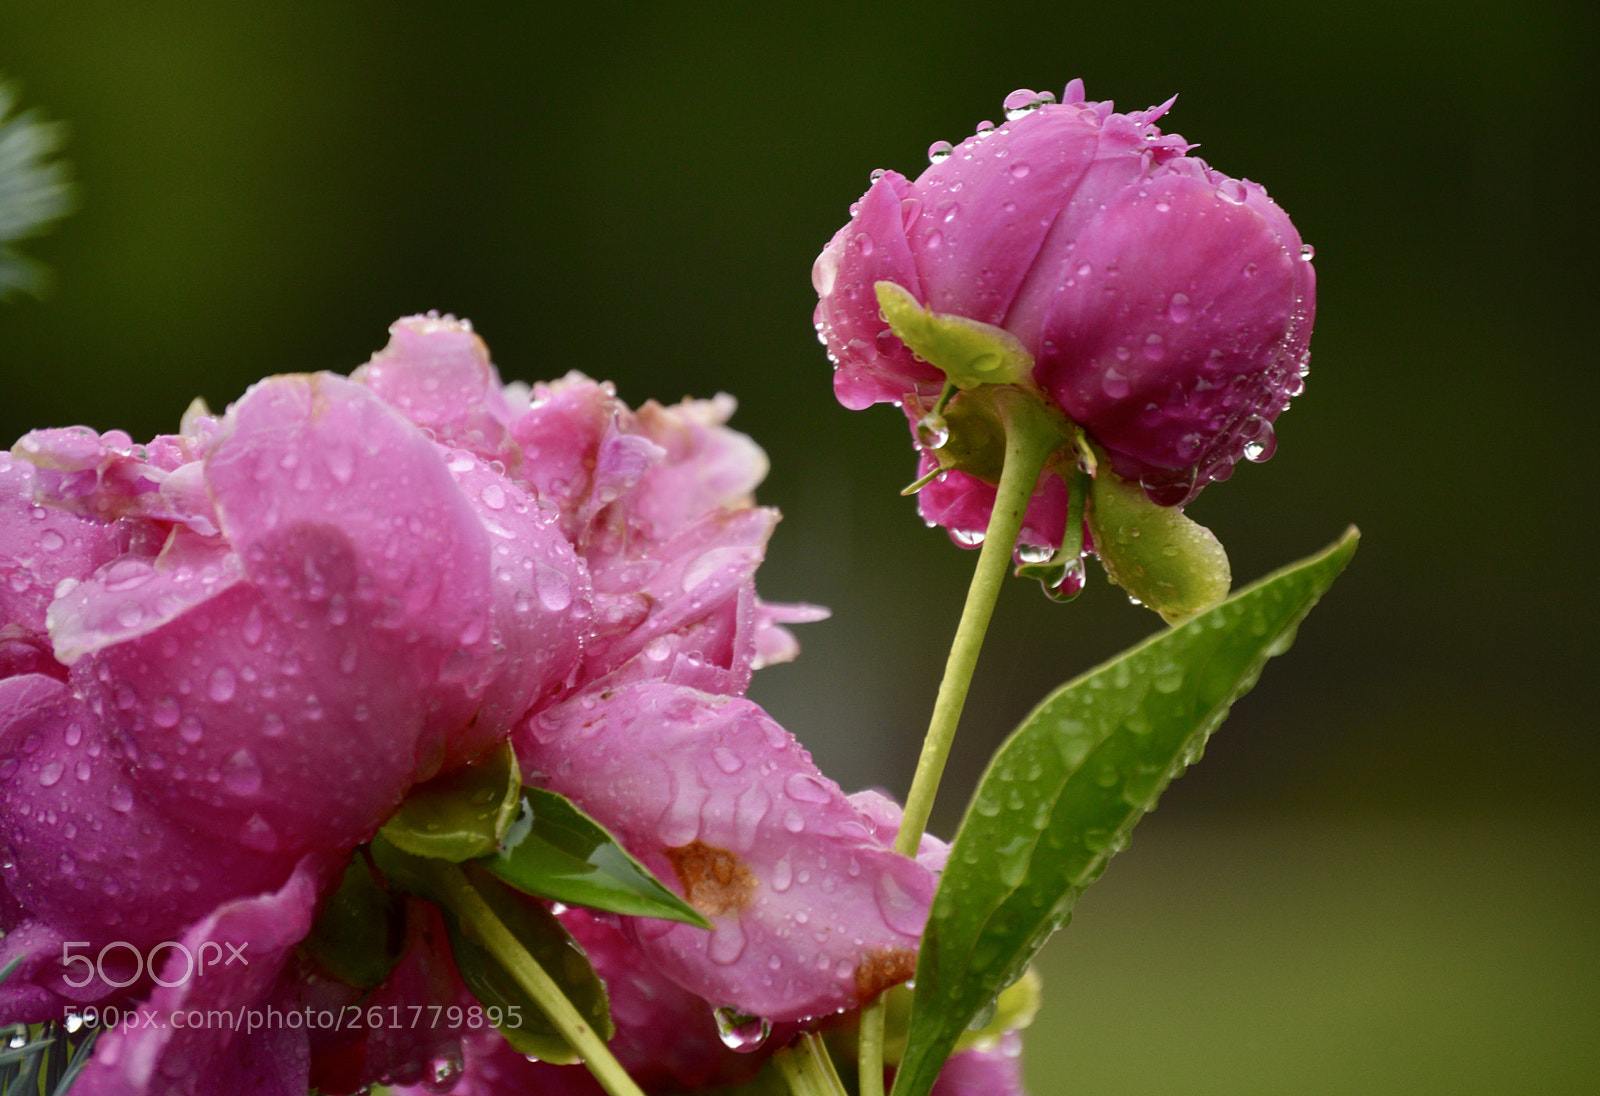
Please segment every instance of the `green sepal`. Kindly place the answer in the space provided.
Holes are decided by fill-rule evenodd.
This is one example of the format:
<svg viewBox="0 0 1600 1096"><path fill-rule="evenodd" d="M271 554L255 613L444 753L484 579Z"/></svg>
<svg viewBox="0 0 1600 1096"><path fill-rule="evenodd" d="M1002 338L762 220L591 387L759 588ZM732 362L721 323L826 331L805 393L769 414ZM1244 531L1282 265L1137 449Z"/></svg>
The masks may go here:
<svg viewBox="0 0 1600 1096"><path fill-rule="evenodd" d="M519 946L542 968L604 1042L615 1034L605 988L585 953L548 908L495 879L472 862L458 867L442 859L413 856L393 846L381 832L372 845L373 859L392 885L435 903L443 913L455 963L469 989L483 1006L498 1006L507 1020L497 1027L517 1052L557 1064L577 1062L579 1055L549 1021L540 1005L524 990L512 972L480 943L473 925L459 918L448 873L460 872L468 885L514 936Z"/></svg>
<svg viewBox="0 0 1600 1096"><path fill-rule="evenodd" d="M523 787L519 811L493 854L477 862L488 872L521 892L606 912L671 920L711 929L711 923L633 858L607 830L562 796L544 789Z"/></svg>
<svg viewBox="0 0 1600 1096"><path fill-rule="evenodd" d="M301 951L329 975L343 983L365 989L374 988L386 980L398 962L405 941L404 913L398 901L376 880L364 851L358 849L347 867L340 885L325 901L308 936L299 945Z"/></svg>
<svg viewBox="0 0 1600 1096"><path fill-rule="evenodd" d="M520 774L510 743L503 743L478 760L415 787L380 832L398 848L413 855L459 863L493 853L511 825L519 808Z"/></svg>
<svg viewBox="0 0 1600 1096"><path fill-rule="evenodd" d="M1141 603L1159 613L1169 624L1177 624L1224 601L1231 585L1231 572L1225 549L1211 531L1188 518L1177 507L1163 507L1151 501L1140 487L1117 476L1103 457L1089 486L1086 519L1098 554L1109 578Z"/></svg>
<svg viewBox="0 0 1600 1096"><path fill-rule="evenodd" d="M1015 337L1002 328L953 314L940 314L924 308L909 292L892 282L880 281L874 284L882 316L896 336L914 353L942 371L950 382L965 390L984 384L1031 384L1034 361L1029 353Z"/></svg>
<svg viewBox="0 0 1600 1096"><path fill-rule="evenodd" d="M995 753L958 831L934 899L919 954L908 1046L895 1079L894 1096L925 1096L962 1034L1025 969L1046 939L1067 921L1079 894L1094 881L1171 780L1196 760L1233 703L1252 687L1267 659L1288 649L1300 622L1348 563L1359 539L1353 528L1329 549L1271 575L1180 626L1165 630L1064 686L1045 699Z"/></svg>

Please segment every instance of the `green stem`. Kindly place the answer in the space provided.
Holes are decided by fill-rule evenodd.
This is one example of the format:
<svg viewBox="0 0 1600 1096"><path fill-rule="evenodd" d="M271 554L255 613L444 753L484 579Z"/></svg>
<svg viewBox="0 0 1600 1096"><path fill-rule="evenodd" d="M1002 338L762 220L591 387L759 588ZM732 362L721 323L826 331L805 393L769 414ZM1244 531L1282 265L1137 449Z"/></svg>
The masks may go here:
<svg viewBox="0 0 1600 1096"><path fill-rule="evenodd" d="M598 1034L545 971L525 949L468 881L459 866L441 861L428 862L441 889L440 896L462 923L470 925L480 941L504 966L578 1054L599 1083L612 1096L645 1096L639 1087L619 1064Z"/></svg>
<svg viewBox="0 0 1600 1096"><path fill-rule="evenodd" d="M1040 412L1037 400L1020 391L1000 389L995 392L996 405L1005 424L1006 449L995 502L937 696L895 844L896 851L911 857L917 852L950 751L982 645L1036 482L1049 456L1069 441L1055 416ZM886 1007L882 995L863 1009L860 1025L860 1096L883 1096L883 1049Z"/></svg>
<svg viewBox="0 0 1600 1096"><path fill-rule="evenodd" d="M884 1096L883 1070L882 1066L886 1023L886 1009L884 997L880 994L872 1003L863 1009L858 1031L859 1096Z"/></svg>
<svg viewBox="0 0 1600 1096"><path fill-rule="evenodd" d="M1036 403L1020 391L1013 400L1002 400L1003 389L995 395L1006 425L1006 452L993 510L945 669L906 804L895 847L902 854L914 856L922 839L970 686L982 643L1009 565L1027 506L1047 457L1065 441L1057 423L1034 412Z"/></svg>
<svg viewBox="0 0 1600 1096"><path fill-rule="evenodd" d="M847 1096L845 1089L820 1036L815 1033L808 1033L794 1046L779 1052L773 1059L788 1086L792 1096Z"/></svg>

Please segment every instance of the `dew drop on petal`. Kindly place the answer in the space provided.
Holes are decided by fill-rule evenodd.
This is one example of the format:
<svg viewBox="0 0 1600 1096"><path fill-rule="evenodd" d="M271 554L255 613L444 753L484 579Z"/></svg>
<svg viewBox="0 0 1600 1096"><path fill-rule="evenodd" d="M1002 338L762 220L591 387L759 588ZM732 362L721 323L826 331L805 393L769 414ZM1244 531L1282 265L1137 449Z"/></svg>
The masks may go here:
<svg viewBox="0 0 1600 1096"><path fill-rule="evenodd" d="M1183 293L1175 293L1170 300L1168 305L1167 314L1170 320L1175 323L1186 323L1191 317L1192 311L1189 297Z"/></svg>
<svg viewBox="0 0 1600 1096"><path fill-rule="evenodd" d="M713 963L723 966L729 966L738 961L744 954L746 947L746 936L738 918L732 918L720 923L711 935L707 954Z"/></svg>
<svg viewBox="0 0 1600 1096"><path fill-rule="evenodd" d="M953 147L950 142L940 140L929 146L927 153L930 164L937 164L949 158L953 151Z"/></svg>
<svg viewBox="0 0 1600 1096"><path fill-rule="evenodd" d="M218 666L211 674L208 680L207 692L211 699L219 703L224 703L232 699L235 694L237 685L237 679L231 668L224 666Z"/></svg>
<svg viewBox="0 0 1600 1096"><path fill-rule="evenodd" d="M240 747L224 764L222 770L224 784L232 793L240 795L251 795L260 790L263 781L261 768L253 755L247 748Z"/></svg>

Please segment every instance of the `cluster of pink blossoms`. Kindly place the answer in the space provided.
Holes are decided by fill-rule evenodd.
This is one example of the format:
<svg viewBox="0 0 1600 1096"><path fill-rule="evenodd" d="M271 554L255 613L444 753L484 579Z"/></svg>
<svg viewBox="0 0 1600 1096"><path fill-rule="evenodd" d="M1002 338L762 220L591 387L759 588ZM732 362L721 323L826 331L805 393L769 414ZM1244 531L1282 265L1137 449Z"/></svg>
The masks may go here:
<svg viewBox="0 0 1600 1096"><path fill-rule="evenodd" d="M441 1090L461 1093L598 1092L584 1068L527 1061L493 1032L454 1028L177 1025L172 1018L423 1006L470 1003L432 907L408 900L399 966L375 989L341 984L302 945L351 858L417 785L511 741L526 781L566 795L711 919L713 929L570 910L561 915L610 989L618 1058L649 1092L745 1082L781 1039L740 1054L719 1039L716 1009L796 1028L825 1022L909 977L943 851L930 840L919 862L891 852L899 808L875 793L846 796L783 728L742 695L755 668L796 654L785 623L817 618L814 608L762 603L753 578L778 515L751 502L766 459L749 439L725 427L731 398L629 410L607 386L577 375L531 389L502 383L469 324L430 316L397 322L389 346L352 375L287 375L260 381L220 417L192 408L178 434L137 446L126 434L77 428L31 432L0 461L0 964L22 962L0 989L0 1022L53 1020L95 1004L137 1010L132 1021L104 1033L74 1091L83 1094L348 1092L381 1079L414 1085L448 1062ZM1013 1044L953 1058L942 1092L1019 1090ZM184 954L214 961L184 978Z"/></svg>

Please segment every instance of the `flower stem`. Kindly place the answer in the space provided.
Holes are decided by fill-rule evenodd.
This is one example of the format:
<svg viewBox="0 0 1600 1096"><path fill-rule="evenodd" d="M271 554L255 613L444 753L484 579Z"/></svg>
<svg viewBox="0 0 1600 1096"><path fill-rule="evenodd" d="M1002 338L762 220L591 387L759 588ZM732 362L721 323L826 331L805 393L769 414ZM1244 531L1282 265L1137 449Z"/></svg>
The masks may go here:
<svg viewBox="0 0 1600 1096"><path fill-rule="evenodd" d="M550 976L526 950L468 881L458 865L432 860L434 876L449 907L464 924L470 924L481 942L505 967L577 1053L602 1087L612 1096L645 1096L639 1087L617 1061L593 1027L583 1017Z"/></svg>
<svg viewBox="0 0 1600 1096"><path fill-rule="evenodd" d="M814 1033L805 1034L797 1044L778 1053L773 1061L789 1087L792 1096L848 1096L820 1035Z"/></svg>
<svg viewBox="0 0 1600 1096"><path fill-rule="evenodd" d="M1005 426L1006 449L995 502L937 696L895 844L896 851L914 857L920 845L970 686L984 638L1020 532L1023 519L1040 474L1051 454L1070 442L1058 417L1040 411L1040 401L1017 389L997 388L993 398ZM863 1009L860 1025L860 1096L883 1096L884 1001L881 996Z"/></svg>
<svg viewBox="0 0 1600 1096"><path fill-rule="evenodd" d="M908 797L895 848L903 854L914 856L920 844L966 699L979 654L1036 482L1050 454L1066 442L1056 422L1034 413L1036 402L1019 391L1012 400L1003 399L1007 389L1000 389L995 397L1006 426L1006 452L993 510L947 662Z"/></svg>

